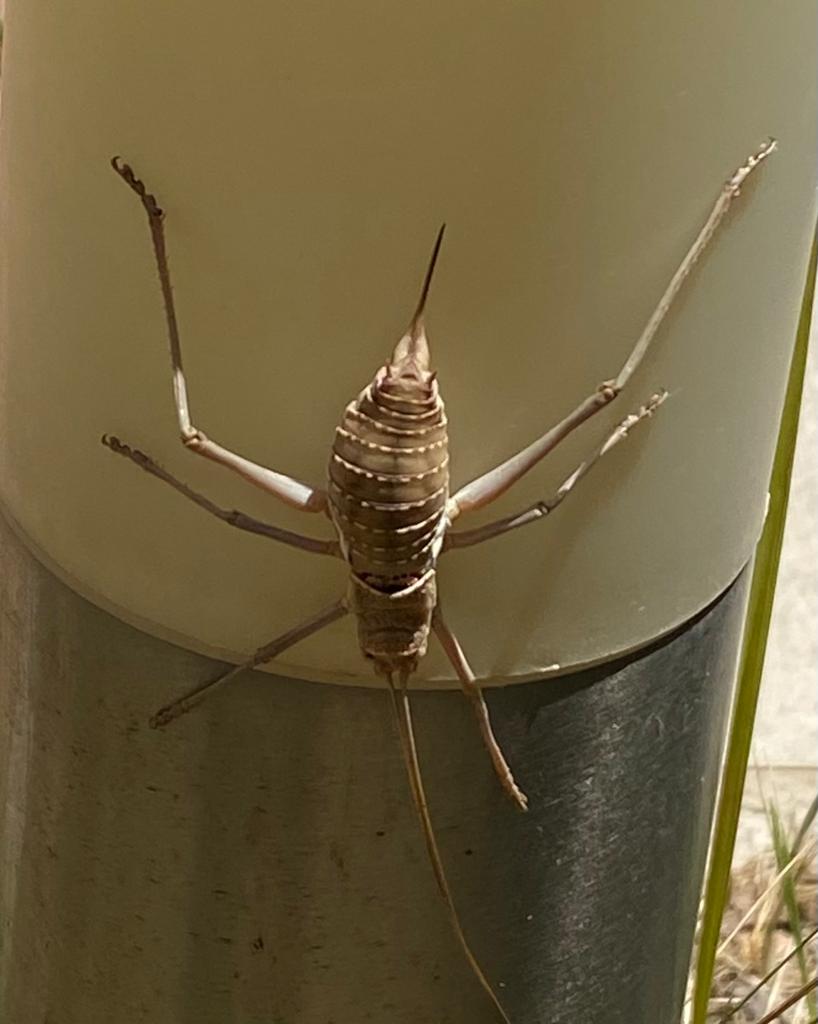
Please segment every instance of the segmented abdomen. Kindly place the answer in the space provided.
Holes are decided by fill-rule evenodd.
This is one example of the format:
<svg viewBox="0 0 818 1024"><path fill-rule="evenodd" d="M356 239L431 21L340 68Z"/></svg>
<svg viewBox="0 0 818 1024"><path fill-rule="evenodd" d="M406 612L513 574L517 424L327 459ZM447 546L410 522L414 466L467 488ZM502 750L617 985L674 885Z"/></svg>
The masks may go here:
<svg viewBox="0 0 818 1024"><path fill-rule="evenodd" d="M433 569L442 538L448 489L448 446L444 408L434 378L427 383L400 375L391 377L384 371L347 407L336 431L329 468L330 511L346 549L345 554L353 572L367 585L385 593L401 590Z"/></svg>

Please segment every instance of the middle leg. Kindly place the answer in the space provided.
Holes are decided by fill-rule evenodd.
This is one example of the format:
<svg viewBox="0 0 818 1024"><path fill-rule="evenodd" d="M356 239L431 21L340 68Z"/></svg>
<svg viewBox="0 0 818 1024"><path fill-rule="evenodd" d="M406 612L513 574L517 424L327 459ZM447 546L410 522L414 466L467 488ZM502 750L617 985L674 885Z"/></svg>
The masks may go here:
<svg viewBox="0 0 818 1024"><path fill-rule="evenodd" d="M129 459L142 469L168 484L199 506L233 527L267 537L312 553L340 556L340 548L337 542L308 537L256 519L238 510L223 509L176 478L142 451L131 447L112 435L102 436L102 443L112 451Z"/></svg>
<svg viewBox="0 0 818 1024"><path fill-rule="evenodd" d="M448 532L445 537L444 551L478 544L512 530L543 518L556 509L585 475L593 468L602 457L629 434L630 430L640 422L649 418L668 396L665 390L654 394L644 406L624 419L587 458L580 463L550 498L537 502L522 511L488 523L470 530Z"/></svg>

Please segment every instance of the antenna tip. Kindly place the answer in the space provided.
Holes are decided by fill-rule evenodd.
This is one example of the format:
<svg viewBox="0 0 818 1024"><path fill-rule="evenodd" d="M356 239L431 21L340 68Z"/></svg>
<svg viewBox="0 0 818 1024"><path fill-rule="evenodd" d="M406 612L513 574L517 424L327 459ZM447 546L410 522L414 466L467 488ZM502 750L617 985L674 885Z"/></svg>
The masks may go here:
<svg viewBox="0 0 818 1024"><path fill-rule="evenodd" d="M434 249L435 255L440 249L447 226L445 220L440 226L436 238Z"/></svg>

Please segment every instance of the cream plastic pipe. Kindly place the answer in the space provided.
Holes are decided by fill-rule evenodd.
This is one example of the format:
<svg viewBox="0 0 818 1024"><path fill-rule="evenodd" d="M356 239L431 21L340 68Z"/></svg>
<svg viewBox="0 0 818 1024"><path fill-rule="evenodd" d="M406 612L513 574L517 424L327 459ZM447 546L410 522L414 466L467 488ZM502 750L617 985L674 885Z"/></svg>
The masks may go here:
<svg viewBox="0 0 818 1024"><path fill-rule="evenodd" d="M506 514L547 495L611 425L663 385L672 395L655 419L612 453L550 520L442 560L440 583L449 618L481 678L504 683L595 662L641 646L700 610L736 576L757 538L815 211L814 11L809 1L586 4L455 0L235 5L199 0L87 0L80 5L8 0L5 39L0 165L0 493L9 516L40 557L81 593L146 630L199 650L236 658L311 614L345 589L343 566L231 530L99 445L103 431L140 447L213 500L293 529L329 537L328 523L295 513L178 445L162 310L143 211L107 165L119 153L146 179L164 207L194 421L214 439L280 471L321 484L332 432L344 405L366 383L407 324L437 225L445 218L449 229L429 307L429 333L449 415L454 483L465 482L527 443L619 368L727 175L770 134L780 150L748 186L624 396L503 498L490 514ZM349 620L282 655L271 670L303 678L371 684ZM451 672L434 649L420 671L422 683L450 682Z"/></svg>

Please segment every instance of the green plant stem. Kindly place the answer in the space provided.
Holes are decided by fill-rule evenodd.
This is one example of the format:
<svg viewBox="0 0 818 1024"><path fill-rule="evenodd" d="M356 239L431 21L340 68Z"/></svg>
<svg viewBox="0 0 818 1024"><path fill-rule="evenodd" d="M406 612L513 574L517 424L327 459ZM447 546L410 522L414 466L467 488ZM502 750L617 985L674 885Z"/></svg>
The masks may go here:
<svg viewBox="0 0 818 1024"><path fill-rule="evenodd" d="M738 821L749 756L782 544L805 371L815 283L817 243L814 235L770 482L770 503L764 528L756 551L738 675L738 680L705 891L704 906L694 987L692 1024L706 1024L707 1013L721 923L729 889L729 882Z"/></svg>
<svg viewBox="0 0 818 1024"><path fill-rule="evenodd" d="M793 853L796 853L800 848L804 840L810 832L814 824L818 810L818 796L816 796L811 803L805 815L792 846Z"/></svg>

